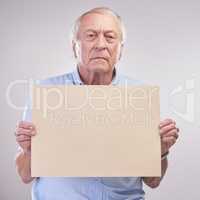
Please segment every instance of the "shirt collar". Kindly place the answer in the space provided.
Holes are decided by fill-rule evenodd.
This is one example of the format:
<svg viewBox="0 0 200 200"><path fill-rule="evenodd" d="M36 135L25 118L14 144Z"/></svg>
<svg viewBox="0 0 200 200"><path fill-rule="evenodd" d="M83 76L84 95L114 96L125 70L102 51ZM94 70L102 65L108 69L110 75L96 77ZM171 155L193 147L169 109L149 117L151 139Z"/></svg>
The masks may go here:
<svg viewBox="0 0 200 200"><path fill-rule="evenodd" d="M77 66L76 69L72 72L72 76L74 84L77 85L84 85L83 81L81 80L78 68ZM119 82L119 75L117 70L115 66L114 71L114 76L110 85L117 85Z"/></svg>
<svg viewBox="0 0 200 200"><path fill-rule="evenodd" d="M78 68L77 66L73 72L72 71L72 76L74 84L77 85L83 85L84 84L81 79L79 73Z"/></svg>

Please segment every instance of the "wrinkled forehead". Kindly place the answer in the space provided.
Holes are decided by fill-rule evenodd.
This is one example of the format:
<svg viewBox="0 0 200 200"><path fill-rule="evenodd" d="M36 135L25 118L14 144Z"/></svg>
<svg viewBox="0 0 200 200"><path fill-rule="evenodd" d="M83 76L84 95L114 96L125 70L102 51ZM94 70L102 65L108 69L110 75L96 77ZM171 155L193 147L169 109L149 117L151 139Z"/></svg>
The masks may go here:
<svg viewBox="0 0 200 200"><path fill-rule="evenodd" d="M89 13L83 16L80 21L79 31L77 32L81 33L84 32L88 30L103 31L111 31L115 32L121 36L122 33L119 20L118 21L117 17L110 13L105 13L91 12L93 13Z"/></svg>

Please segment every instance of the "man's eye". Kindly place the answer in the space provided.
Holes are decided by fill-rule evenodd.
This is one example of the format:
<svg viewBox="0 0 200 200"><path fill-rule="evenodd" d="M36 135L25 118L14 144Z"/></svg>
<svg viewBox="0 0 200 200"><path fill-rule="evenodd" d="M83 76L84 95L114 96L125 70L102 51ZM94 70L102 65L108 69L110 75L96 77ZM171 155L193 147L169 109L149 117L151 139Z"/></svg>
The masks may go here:
<svg viewBox="0 0 200 200"><path fill-rule="evenodd" d="M95 36L95 34L87 34L86 37L88 39L93 39Z"/></svg>
<svg viewBox="0 0 200 200"><path fill-rule="evenodd" d="M116 38L112 35L106 35L106 40L109 42L113 42L115 39Z"/></svg>
<svg viewBox="0 0 200 200"><path fill-rule="evenodd" d="M114 36L110 35L108 35L105 37L112 39L114 39Z"/></svg>

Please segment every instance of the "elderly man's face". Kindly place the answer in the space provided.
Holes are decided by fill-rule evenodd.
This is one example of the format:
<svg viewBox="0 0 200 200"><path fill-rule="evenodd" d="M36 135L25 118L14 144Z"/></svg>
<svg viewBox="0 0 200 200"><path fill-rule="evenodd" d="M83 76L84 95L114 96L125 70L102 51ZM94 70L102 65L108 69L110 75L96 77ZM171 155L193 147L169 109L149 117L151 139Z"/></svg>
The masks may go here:
<svg viewBox="0 0 200 200"><path fill-rule="evenodd" d="M121 54L121 32L118 20L110 14L106 14L92 13L86 15L82 18L80 26L77 37L78 38L75 49L75 54L77 58L79 67L83 67L89 72L102 72L106 73L107 72L112 71L119 58Z"/></svg>

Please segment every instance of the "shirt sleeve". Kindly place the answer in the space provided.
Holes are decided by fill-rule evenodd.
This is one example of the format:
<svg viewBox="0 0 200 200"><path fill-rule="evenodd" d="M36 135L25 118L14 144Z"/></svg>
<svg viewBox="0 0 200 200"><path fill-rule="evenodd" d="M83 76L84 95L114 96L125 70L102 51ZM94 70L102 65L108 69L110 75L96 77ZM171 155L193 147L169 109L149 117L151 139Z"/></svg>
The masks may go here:
<svg viewBox="0 0 200 200"><path fill-rule="evenodd" d="M22 114L22 119L23 121L27 121L32 122L32 106L31 99L29 98L24 108L23 115Z"/></svg>

